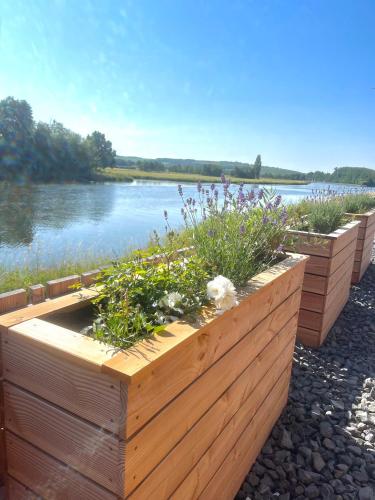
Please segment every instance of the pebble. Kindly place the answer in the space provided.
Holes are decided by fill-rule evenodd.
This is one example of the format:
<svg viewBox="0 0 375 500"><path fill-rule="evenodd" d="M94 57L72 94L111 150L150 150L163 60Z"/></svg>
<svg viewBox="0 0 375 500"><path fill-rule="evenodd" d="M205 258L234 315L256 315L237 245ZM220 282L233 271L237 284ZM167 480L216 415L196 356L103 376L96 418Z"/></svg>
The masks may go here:
<svg viewBox="0 0 375 500"><path fill-rule="evenodd" d="M262 500L296 500L311 499L336 500L375 500L375 281L375 265L371 265L358 286L352 287L349 301L328 336L325 344L316 351L296 344L289 399L285 409L237 495L237 499Z"/></svg>

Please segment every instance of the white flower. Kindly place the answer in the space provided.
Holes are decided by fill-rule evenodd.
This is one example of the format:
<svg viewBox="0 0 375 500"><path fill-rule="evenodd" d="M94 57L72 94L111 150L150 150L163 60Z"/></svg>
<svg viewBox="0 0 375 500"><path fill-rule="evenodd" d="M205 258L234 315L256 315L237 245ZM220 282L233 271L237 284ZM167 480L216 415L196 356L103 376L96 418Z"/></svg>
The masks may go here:
<svg viewBox="0 0 375 500"><path fill-rule="evenodd" d="M223 276L219 275L207 284L207 294L209 298L214 300L217 311L220 313L230 309L238 304L237 297L237 293L233 284L229 279Z"/></svg>
<svg viewBox="0 0 375 500"><path fill-rule="evenodd" d="M182 299L182 297L180 293L176 292L169 292L171 293L167 294L160 299L158 303L159 307L172 309L176 309L176 305L180 303Z"/></svg>

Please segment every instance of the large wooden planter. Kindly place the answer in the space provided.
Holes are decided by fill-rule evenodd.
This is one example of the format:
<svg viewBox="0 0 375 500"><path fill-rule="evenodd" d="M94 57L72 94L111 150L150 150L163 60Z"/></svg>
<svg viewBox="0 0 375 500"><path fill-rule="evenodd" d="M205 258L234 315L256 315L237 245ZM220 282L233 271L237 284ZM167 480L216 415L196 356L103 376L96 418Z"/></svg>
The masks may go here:
<svg viewBox="0 0 375 500"><path fill-rule="evenodd" d="M351 280L360 222L353 221L327 235L300 231L289 231L294 239L293 249L302 254L309 255L310 259L306 265L298 324L297 337L303 344L313 347L319 347L323 342L347 301L350 293Z"/></svg>
<svg viewBox="0 0 375 500"><path fill-rule="evenodd" d="M359 282L370 264L372 255L375 231L375 209L362 214L348 214L360 222L356 249L352 277L352 284L360 283Z"/></svg>
<svg viewBox="0 0 375 500"><path fill-rule="evenodd" d="M307 256L293 255L252 279L238 306L219 317L206 312L196 325L180 322L172 323L163 334L124 352L115 352L97 341L55 324L43 308L56 304L54 311L59 311L59 303L67 309L84 305L88 299L84 291L0 317L3 355L5 423L8 495L10 499L31 498L36 494L43 498L101 500L120 498L145 499L187 498L232 499L263 445L286 403L304 272Z"/></svg>

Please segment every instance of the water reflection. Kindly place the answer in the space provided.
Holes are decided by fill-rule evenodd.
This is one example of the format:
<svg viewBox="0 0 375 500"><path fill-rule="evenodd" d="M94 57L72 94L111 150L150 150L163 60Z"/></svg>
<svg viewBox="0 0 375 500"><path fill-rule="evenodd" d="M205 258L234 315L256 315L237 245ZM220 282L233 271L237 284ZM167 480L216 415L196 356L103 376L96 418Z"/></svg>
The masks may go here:
<svg viewBox="0 0 375 500"><path fill-rule="evenodd" d="M164 232L163 210L168 209L170 223L177 228L182 222L180 213L181 203L177 191L176 183L164 182L139 181L131 184L121 183L62 185L42 185L20 186L0 185L0 266L10 269L22 265L35 266L55 264L64 260L78 260L87 254L94 256L118 257L130 249L144 245L148 240L153 229ZM318 185L311 184L299 186L274 186L286 202L293 202L311 193ZM196 185L184 185L186 196L195 195Z"/></svg>

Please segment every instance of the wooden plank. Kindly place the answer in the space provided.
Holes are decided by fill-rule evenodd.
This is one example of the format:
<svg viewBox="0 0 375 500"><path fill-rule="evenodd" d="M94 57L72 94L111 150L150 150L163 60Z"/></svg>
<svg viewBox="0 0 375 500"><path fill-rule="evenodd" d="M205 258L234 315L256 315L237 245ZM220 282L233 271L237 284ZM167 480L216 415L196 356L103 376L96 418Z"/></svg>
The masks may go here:
<svg viewBox="0 0 375 500"><path fill-rule="evenodd" d="M92 370L101 371L102 364L114 354L115 350L92 338L53 324L40 319L32 319L10 328L10 334L22 337L24 341L56 356L78 364Z"/></svg>
<svg viewBox="0 0 375 500"><path fill-rule="evenodd" d="M247 396L251 393L262 378L267 376L267 372L288 343L294 342L296 327L296 310L293 319L287 315L283 318L282 324L277 321L282 316L276 314L270 322L266 321L251 333L208 371L191 385L178 397L174 400L134 436L127 444L125 469L126 487L125 494L129 494L168 453L220 397L245 369L247 373ZM285 326L277 336L280 324ZM227 395L226 404L230 405L230 399ZM253 354L254 344L256 348L256 358Z"/></svg>
<svg viewBox="0 0 375 500"><path fill-rule="evenodd" d="M63 500L81 500L85 499L96 500L117 500L116 496L68 467L64 464L58 461L11 433L7 431L6 435L8 468L9 473L17 480L27 486L38 495L46 499Z"/></svg>
<svg viewBox="0 0 375 500"><path fill-rule="evenodd" d="M127 424L126 437L130 437L169 402L236 344L239 337L243 338L254 326L243 325L242 319L251 323L257 318L256 309L249 308L244 311L243 315L234 312L236 320L229 322L225 321L218 329L200 337L199 341L189 345L183 350L176 352L174 357L166 364L156 367L147 379L138 384L130 384L128 391ZM296 291L290 298L287 312L282 314L287 317L291 317L298 309L300 301L300 291ZM258 347L255 343L248 355L256 356ZM283 322L273 325L274 332L277 332ZM273 318L270 310L269 316L271 322ZM264 346L263 339L260 344ZM243 334L241 330L243 326Z"/></svg>
<svg viewBox="0 0 375 500"><path fill-rule="evenodd" d="M73 275L65 277L48 281L46 285L47 285L47 291L48 297L52 298L68 293L72 291L72 286L74 285L81 284L81 279L79 275Z"/></svg>
<svg viewBox="0 0 375 500"><path fill-rule="evenodd" d="M91 289L82 289L78 292L75 292L62 297L46 301L42 303L28 307L0 316L0 333L10 327L33 318L40 318L58 310L62 312L63 311L74 310L90 303L91 299L97 296L98 292Z"/></svg>
<svg viewBox="0 0 375 500"><path fill-rule="evenodd" d="M333 274L334 272L346 262L354 262L354 258L356 245L357 241L358 240L354 239L344 248L334 256L332 257L330 266L329 275Z"/></svg>
<svg viewBox="0 0 375 500"><path fill-rule="evenodd" d="M262 286L256 294L250 294L239 306L219 317L215 321L208 323L207 327L202 327L198 335L193 335L189 341L178 343L178 339L172 338L177 347L170 355L162 357L163 362L149 365L147 370L148 374L147 378L129 385L128 400L128 412L126 436L129 437L145 424L154 415L186 387L206 370L240 340L292 293L300 286L302 280L305 260L303 260L291 271L278 276L279 280L273 276L272 286ZM170 337L163 336L159 342L163 346L165 341L170 346ZM124 353L123 368L127 370L126 360L129 354ZM184 323L180 323L181 335L186 340L184 336ZM158 345L152 342L150 348L156 345L155 349L159 349ZM299 304L298 297L294 299ZM175 377L177 369L179 376ZM153 357L153 350L149 356Z"/></svg>
<svg viewBox="0 0 375 500"><path fill-rule="evenodd" d="M7 485L6 492L7 490L7 500L37 500L41 498L34 493L28 488L10 476L8 476L6 481Z"/></svg>
<svg viewBox="0 0 375 500"><path fill-rule="evenodd" d="M330 267L331 259L328 257L311 256L306 266L306 273L313 274L321 276L328 276L330 271Z"/></svg>
<svg viewBox="0 0 375 500"><path fill-rule="evenodd" d="M343 290L350 292L351 280L351 272L349 267L346 272L342 274L336 282L335 286L326 297L325 299L324 314L330 314L330 311L335 307L335 303L340 302L343 295Z"/></svg>
<svg viewBox="0 0 375 500"><path fill-rule="evenodd" d="M327 284L326 295L330 294L335 287L341 276L345 274L346 275L349 273L352 268L353 262L349 259L348 261L344 262L341 266L337 268L335 272L329 276L327 280Z"/></svg>
<svg viewBox="0 0 375 500"><path fill-rule="evenodd" d="M6 292L0 294L0 314L3 314L15 309L25 307L27 304L27 294L25 289L17 289L17 290Z"/></svg>
<svg viewBox="0 0 375 500"><path fill-rule="evenodd" d="M333 240L329 235L324 235L319 233L300 231L292 230L287 231L292 237L293 241L289 247L295 252L307 255L312 255L317 256L328 257L331 255Z"/></svg>
<svg viewBox="0 0 375 500"><path fill-rule="evenodd" d="M245 311L251 309L248 328L240 332L240 336L250 330L251 326L259 322L281 302L299 287L300 274L303 269L308 258L301 255L291 254L288 258L251 279L239 298L241 304L233 310L227 312L220 318L211 313L202 317L193 325L181 322L175 322L168 326L165 332L152 339L139 342L135 347L119 354L104 365L103 369L130 383L135 383L146 377L159 364L168 362L172 351L174 357L177 348L184 348L186 344L196 341L198 337L204 337L210 328L222 330L219 326L232 318L236 321L237 316L242 316ZM255 321L250 319L255 316Z"/></svg>
<svg viewBox="0 0 375 500"><path fill-rule="evenodd" d="M307 292L316 293L321 295L325 295L326 291L327 283L327 277L320 276L312 274L305 273L303 283L302 290Z"/></svg>
<svg viewBox="0 0 375 500"><path fill-rule="evenodd" d="M290 368L287 368L271 391L267 396L253 419L247 405L243 405L198 463L172 495L170 500L178 500L196 498L209 499L232 500L240 487L244 477L255 460L286 403L290 376Z"/></svg>
<svg viewBox="0 0 375 500"><path fill-rule="evenodd" d="M46 288L44 285L40 284L36 284L36 285L29 286L28 291L29 289L29 293L31 304L33 304L34 305L45 301L46 295Z"/></svg>
<svg viewBox="0 0 375 500"><path fill-rule="evenodd" d="M321 329L323 321L323 314L303 309L300 309L298 323L298 327L303 327L318 331Z"/></svg>
<svg viewBox="0 0 375 500"><path fill-rule="evenodd" d="M358 232L358 239L366 239L367 236L373 234L375 231L375 223L374 223L364 228L360 228Z"/></svg>
<svg viewBox="0 0 375 500"><path fill-rule="evenodd" d="M73 362L68 361L40 348L38 344L30 343L28 337L13 333L3 333L2 344L5 379L9 381L103 428L119 434L124 425L124 413L126 409L126 396L122 394L119 381L112 378L105 374L99 373Z"/></svg>
<svg viewBox="0 0 375 500"><path fill-rule="evenodd" d="M285 346L283 342L276 342L276 337L259 356L264 355L266 349L270 354L261 359L257 360L257 365L262 374L258 374L254 368L254 363L239 376L235 381L184 437L129 497L133 500L151 498L168 498L182 481L228 424L231 419L243 405L247 405L249 409L249 419L253 417L261 405L265 397L272 389L277 382L280 376L290 364L293 356L294 348L294 338ZM288 325L283 328L294 332L296 328L296 315L292 325ZM252 382L253 374L254 370L258 381ZM279 340L282 333L278 334Z"/></svg>
<svg viewBox="0 0 375 500"><path fill-rule="evenodd" d="M321 344L320 340L321 334L319 331L313 330L299 326L298 325L297 334L297 341L301 342L304 345L310 347L316 348L320 346Z"/></svg>
<svg viewBox="0 0 375 500"><path fill-rule="evenodd" d="M322 327L320 342L323 343L329 332L332 327L336 321L342 310L345 306L348 300L350 293L350 288L343 288L341 297L339 301L335 302L335 307L333 307L329 310L329 314L325 314L325 315Z"/></svg>
<svg viewBox="0 0 375 500"><path fill-rule="evenodd" d="M301 308L317 312L321 312L322 313L324 309L325 297L324 295L308 292L303 291L302 293L301 300Z"/></svg>
<svg viewBox="0 0 375 500"><path fill-rule="evenodd" d="M121 442L112 435L97 427L90 424L11 384L6 382L4 386L5 422L6 428L40 449L73 468L82 474L111 491L118 494L122 488L120 471L123 466L121 456L123 452Z"/></svg>
<svg viewBox="0 0 375 500"><path fill-rule="evenodd" d="M99 268L94 270L85 272L81 274L81 279L83 286L87 287L90 286L96 282L101 272Z"/></svg>
<svg viewBox="0 0 375 500"><path fill-rule="evenodd" d="M336 239L334 240L332 248L332 255L334 256L349 244L353 239L357 239L358 235L359 225L360 227L360 221L353 221L329 234Z"/></svg>

